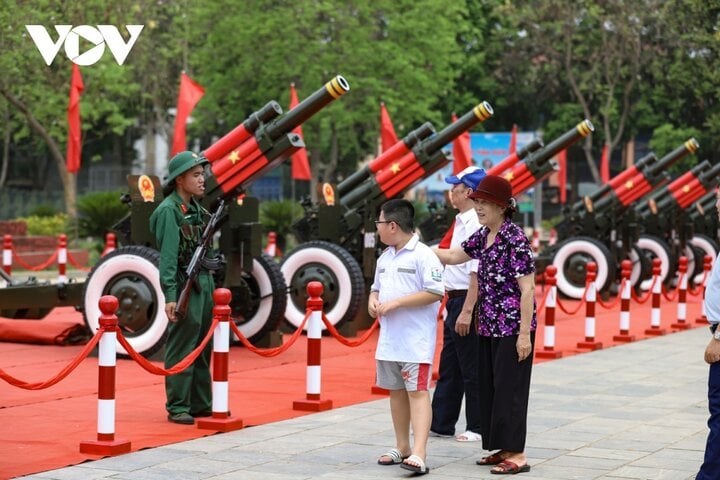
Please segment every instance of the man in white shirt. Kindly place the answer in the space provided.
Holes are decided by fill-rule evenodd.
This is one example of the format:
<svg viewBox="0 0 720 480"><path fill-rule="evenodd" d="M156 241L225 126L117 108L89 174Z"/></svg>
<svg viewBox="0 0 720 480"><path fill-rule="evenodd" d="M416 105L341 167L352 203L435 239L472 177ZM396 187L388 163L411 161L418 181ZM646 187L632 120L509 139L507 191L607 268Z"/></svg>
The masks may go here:
<svg viewBox="0 0 720 480"><path fill-rule="evenodd" d="M457 441L480 441L479 391L478 374L479 374L477 332L470 326L475 324L472 317L473 308L477 300L477 260L472 260L462 264L446 266L443 275L447 301L446 305L447 315L444 322L443 337L443 347L440 358L439 375L432 402L433 416L431 430L431 436L453 437L464 395L466 427L465 432L455 437ZM458 246L481 227L474 206L473 200L468 198L486 174L483 169L471 166L455 175L446 177L445 181L452 186L449 191L450 204L459 211L455 218L450 248Z"/></svg>
<svg viewBox="0 0 720 480"><path fill-rule="evenodd" d="M703 464L695 480L708 480L720 478L720 330L718 326L720 322L720 256L715 260L710 277L706 286L704 303L706 316L711 324L711 331L713 335L706 348L704 358L709 365L708 398L710 417L708 421L708 426L710 430L707 440ZM720 218L720 189L716 191L717 197L716 206Z"/></svg>

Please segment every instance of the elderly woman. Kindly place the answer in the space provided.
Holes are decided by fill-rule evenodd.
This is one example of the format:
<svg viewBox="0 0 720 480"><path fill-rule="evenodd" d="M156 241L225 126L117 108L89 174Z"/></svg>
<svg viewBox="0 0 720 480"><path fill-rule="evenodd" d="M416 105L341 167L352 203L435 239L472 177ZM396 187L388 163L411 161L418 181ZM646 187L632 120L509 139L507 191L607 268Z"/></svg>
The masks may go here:
<svg viewBox="0 0 720 480"><path fill-rule="evenodd" d="M510 220L516 206L510 183L503 177L488 175L480 183L475 191L468 196L473 200L482 227L458 247L450 249L433 249L445 265L461 264L472 258L479 261L477 276L478 284L477 321L479 349L481 432L484 450L498 450L477 461L478 465L491 465L493 474L513 474L530 471L524 451L527 431L527 412L536 324L534 297L534 258L530 243L522 229Z"/></svg>

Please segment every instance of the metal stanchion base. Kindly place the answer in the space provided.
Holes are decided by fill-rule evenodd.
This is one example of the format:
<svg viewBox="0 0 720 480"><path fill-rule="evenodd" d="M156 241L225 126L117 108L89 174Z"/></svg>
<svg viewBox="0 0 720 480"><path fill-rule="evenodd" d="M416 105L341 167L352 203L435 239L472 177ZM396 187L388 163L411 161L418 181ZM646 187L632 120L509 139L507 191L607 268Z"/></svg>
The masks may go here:
<svg viewBox="0 0 720 480"><path fill-rule="evenodd" d="M110 440L106 441L100 440L89 440L80 442L80 452L82 453L95 455L110 456L118 455L128 453L131 451L131 444L130 440L120 439Z"/></svg>
<svg viewBox="0 0 720 480"><path fill-rule="evenodd" d="M315 400L304 399L302 400L297 400L293 402L293 410L308 411L318 412L327 410L332 409L332 400L323 399Z"/></svg>
<svg viewBox="0 0 720 480"><path fill-rule="evenodd" d="M196 419L197 428L202 429L214 430L223 432L227 432L242 429L244 425L242 419L231 417L220 418L212 417Z"/></svg>
<svg viewBox="0 0 720 480"><path fill-rule="evenodd" d="M671 324L671 328L679 330L686 330L690 328L692 326L684 321L680 322L679 320L678 322Z"/></svg>
<svg viewBox="0 0 720 480"><path fill-rule="evenodd" d="M557 359L562 357L562 353L561 351L557 351L553 349L549 349L547 350L543 349L543 350L535 352L535 356L538 358L551 359Z"/></svg>
<svg viewBox="0 0 720 480"><path fill-rule="evenodd" d="M577 344L577 348L594 350L598 350L603 348L603 346L602 342L590 341L586 341L582 342L578 342Z"/></svg>
<svg viewBox="0 0 720 480"><path fill-rule="evenodd" d="M663 335L667 333L666 330L658 327L652 327L654 328L646 329L645 331L645 335L652 335L656 336Z"/></svg>
<svg viewBox="0 0 720 480"><path fill-rule="evenodd" d="M695 320L696 325L697 324L709 324L709 322L706 316L705 315L703 315L699 317Z"/></svg>
<svg viewBox="0 0 720 480"><path fill-rule="evenodd" d="M620 342L632 342L636 340L636 338L634 335L624 334L621 334L613 336L613 341Z"/></svg>

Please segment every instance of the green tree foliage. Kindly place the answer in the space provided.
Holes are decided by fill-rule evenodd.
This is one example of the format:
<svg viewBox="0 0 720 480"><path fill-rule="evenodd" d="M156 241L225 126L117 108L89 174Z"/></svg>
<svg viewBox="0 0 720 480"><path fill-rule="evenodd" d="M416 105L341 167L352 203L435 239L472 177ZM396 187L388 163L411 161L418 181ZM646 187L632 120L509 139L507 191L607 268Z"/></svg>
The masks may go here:
<svg viewBox="0 0 720 480"><path fill-rule="evenodd" d="M80 236L85 237L90 236L103 238L106 233L112 230L113 226L128 214L128 207L120 201L121 191L111 192L97 192L91 193L81 196L78 200L78 224Z"/></svg>

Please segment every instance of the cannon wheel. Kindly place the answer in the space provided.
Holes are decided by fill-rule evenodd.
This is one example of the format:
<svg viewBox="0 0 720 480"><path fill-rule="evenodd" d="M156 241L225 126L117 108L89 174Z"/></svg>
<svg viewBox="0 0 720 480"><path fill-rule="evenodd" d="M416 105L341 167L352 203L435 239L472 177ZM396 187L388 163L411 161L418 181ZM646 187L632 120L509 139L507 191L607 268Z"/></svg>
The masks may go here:
<svg viewBox="0 0 720 480"><path fill-rule="evenodd" d="M610 281L615 278L615 264L610 261L611 255L607 247L595 239L588 237L579 236L562 242L559 246L552 260L552 264L557 268L557 289L564 295L570 298L581 299L585 288L586 274L586 266L588 262L595 262L598 268L596 282L599 291L607 287Z"/></svg>
<svg viewBox="0 0 720 480"><path fill-rule="evenodd" d="M630 251L629 255L629 259L632 263L632 267L630 279L630 285L633 287L638 287L642 281L648 278L652 275L652 266L649 260L637 246L633 246Z"/></svg>
<svg viewBox="0 0 720 480"><path fill-rule="evenodd" d="M320 281L324 287L323 295L324 305L323 311L330 322L335 326L339 326L355 317L365 297L365 286L361 268L357 261L342 247L325 241L311 241L298 246L285 257L281 265L281 270L288 285L288 300L285 315L286 321L295 328L300 326L305 316L306 301L308 297L306 290L307 284L312 281Z"/></svg>
<svg viewBox="0 0 720 480"><path fill-rule="evenodd" d="M660 278L661 284L665 282L670 271L675 271L676 267L676 260L671 257L670 249L665 241L658 237L650 235L640 235L640 236L635 246L640 249L644 256L650 260L658 257L661 261L661 269ZM641 290L649 290L652 284L652 278L644 280L639 285Z"/></svg>
<svg viewBox="0 0 720 480"><path fill-rule="evenodd" d="M254 258L252 272L242 273L243 285L228 287L232 294L231 309L231 315L240 332L252 343L258 342L264 335L277 328L287 305L286 286L284 278L279 266L270 255L262 254L261 256Z"/></svg>
<svg viewBox="0 0 720 480"><path fill-rule="evenodd" d="M117 314L121 331L123 335L137 352L149 358L165 344L168 322L165 312L165 303L159 280L159 252L151 248L142 246L127 246L115 250L104 257L93 267L85 283L83 294L84 320L93 333L98 329L100 316L99 303L100 298L105 295L114 295L120 303ZM128 354L118 342L116 349L119 356L127 358Z"/></svg>
<svg viewBox="0 0 720 480"><path fill-rule="evenodd" d="M698 284L702 281L704 262L704 256L708 255L715 259L720 251L720 246L712 239L705 235L697 234L692 237L689 243L693 248L693 250L698 250L701 252L695 264L695 275L693 279L693 283Z"/></svg>

